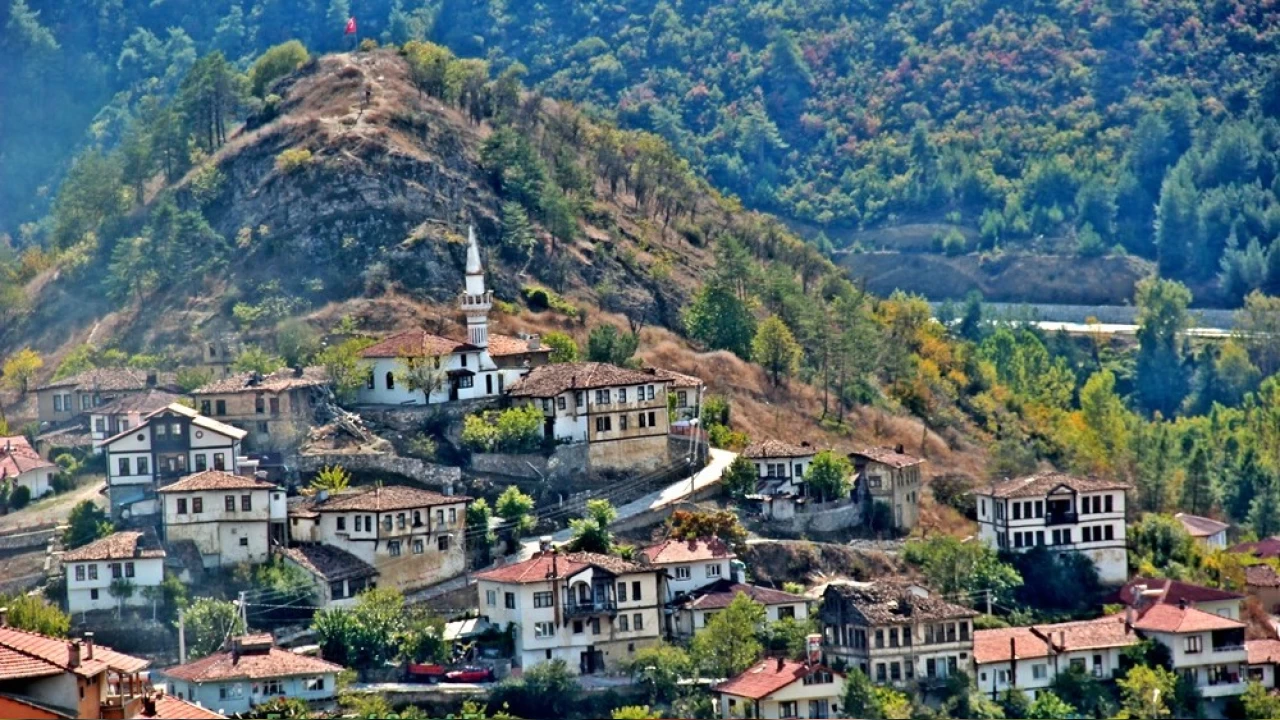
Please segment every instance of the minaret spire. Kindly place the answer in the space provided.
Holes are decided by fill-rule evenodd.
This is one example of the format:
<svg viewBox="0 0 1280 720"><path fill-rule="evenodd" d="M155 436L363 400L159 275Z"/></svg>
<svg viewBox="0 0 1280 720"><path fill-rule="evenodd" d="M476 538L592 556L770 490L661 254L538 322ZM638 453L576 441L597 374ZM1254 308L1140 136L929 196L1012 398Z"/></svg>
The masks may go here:
<svg viewBox="0 0 1280 720"><path fill-rule="evenodd" d="M469 344L485 349L488 344L487 321L488 313L492 306L492 294L485 289L484 274L478 246L473 227L468 227L468 243L464 292L460 295L460 305L466 317Z"/></svg>

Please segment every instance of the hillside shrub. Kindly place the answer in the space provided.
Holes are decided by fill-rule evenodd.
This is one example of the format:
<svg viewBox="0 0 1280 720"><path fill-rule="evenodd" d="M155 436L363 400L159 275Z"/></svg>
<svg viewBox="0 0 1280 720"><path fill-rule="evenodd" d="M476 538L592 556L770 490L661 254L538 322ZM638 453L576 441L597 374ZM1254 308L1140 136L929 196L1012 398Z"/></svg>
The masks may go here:
<svg viewBox="0 0 1280 720"><path fill-rule="evenodd" d="M301 148L291 148L283 151L277 155L275 162L276 167L281 173L290 174L304 169L309 166L312 161L312 154L309 149Z"/></svg>
<svg viewBox="0 0 1280 720"><path fill-rule="evenodd" d="M527 453L536 451L541 445L543 436L543 414L533 403L500 411L488 411L467 416L464 420L462 439L464 447L473 452Z"/></svg>
<svg viewBox="0 0 1280 720"><path fill-rule="evenodd" d="M530 309L536 311L552 310L572 319L579 318L580 310L559 295L554 291L547 288L536 286L525 286L521 291Z"/></svg>
<svg viewBox="0 0 1280 720"><path fill-rule="evenodd" d="M14 487L10 495L9 501L9 505L12 510L20 510L28 505L31 500L31 491L27 486L21 485Z"/></svg>

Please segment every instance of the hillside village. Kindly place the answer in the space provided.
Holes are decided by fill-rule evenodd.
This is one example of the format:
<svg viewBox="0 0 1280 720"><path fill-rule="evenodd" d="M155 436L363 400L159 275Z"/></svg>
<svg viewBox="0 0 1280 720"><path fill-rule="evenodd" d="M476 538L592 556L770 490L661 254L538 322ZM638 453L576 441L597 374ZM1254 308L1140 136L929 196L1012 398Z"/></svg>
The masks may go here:
<svg viewBox="0 0 1280 720"><path fill-rule="evenodd" d="M1280 364L1279 299L1254 291L1237 315L1246 332L1193 338L1188 287L1163 276L1136 280L1137 337L1053 334L1024 319L992 316L975 296L958 309L897 292L880 299L852 279L876 266L840 267L787 226L717 192L669 136L629 129L520 85L525 66L492 54L492 64L407 35L388 48L370 39L318 57L291 41L251 61L202 54L168 102L127 119L130 144L76 162L46 223L0 242L0 718L412 717L523 718L1278 718L1280 710ZM931 158L939 212L979 183L958 181L922 130L910 153ZM763 157L772 134L752 109L730 141ZM1037 165L1040 195L1067 194ZM1206 135L1187 153L1221 154ZM769 52L801 62L779 39Z"/></svg>

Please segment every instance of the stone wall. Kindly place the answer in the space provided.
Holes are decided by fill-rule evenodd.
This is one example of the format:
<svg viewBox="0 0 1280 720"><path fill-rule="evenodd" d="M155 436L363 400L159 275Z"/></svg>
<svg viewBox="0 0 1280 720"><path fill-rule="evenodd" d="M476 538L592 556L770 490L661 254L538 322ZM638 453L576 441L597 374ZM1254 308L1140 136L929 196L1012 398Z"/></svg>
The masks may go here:
<svg viewBox="0 0 1280 720"><path fill-rule="evenodd" d="M416 433L428 428L436 428L444 431L445 438L454 445L461 445L461 433L464 416L480 411L500 408L502 403L500 396L457 401L427 406L400 406L370 405L358 406L352 410L362 417L367 424L383 426L402 433Z"/></svg>
<svg viewBox="0 0 1280 720"><path fill-rule="evenodd" d="M384 473L402 476L428 486L440 488L446 494L451 493L462 477L460 468L433 464L418 459L378 453L329 453L301 455L299 459L299 473L314 473L328 465L338 465L354 473Z"/></svg>
<svg viewBox="0 0 1280 720"><path fill-rule="evenodd" d="M6 551L46 546L55 533L56 529L51 523L48 527L4 535L0 535L0 551Z"/></svg>
<svg viewBox="0 0 1280 720"><path fill-rule="evenodd" d="M766 527L774 527L781 531L798 534L805 533L833 533L860 525L862 521L862 504L855 502L830 502L832 503L802 505L795 515L786 519L777 519L765 521Z"/></svg>
<svg viewBox="0 0 1280 720"><path fill-rule="evenodd" d="M581 476L588 467L588 445L583 443L558 446L550 456L538 454L474 453L471 458L470 471L480 474L497 475L518 479L535 480L565 481Z"/></svg>

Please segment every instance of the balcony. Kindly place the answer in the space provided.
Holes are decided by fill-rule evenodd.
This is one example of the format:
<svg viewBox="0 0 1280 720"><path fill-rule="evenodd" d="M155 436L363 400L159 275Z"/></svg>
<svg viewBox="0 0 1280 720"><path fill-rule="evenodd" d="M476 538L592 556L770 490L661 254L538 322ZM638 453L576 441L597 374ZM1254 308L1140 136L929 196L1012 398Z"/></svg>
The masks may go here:
<svg viewBox="0 0 1280 720"><path fill-rule="evenodd" d="M591 602L574 602L566 603L563 608L565 617L569 618L602 615L614 616L617 612L617 607L615 602L611 600L602 600Z"/></svg>
<svg viewBox="0 0 1280 720"><path fill-rule="evenodd" d="M1061 511L1057 512L1050 512L1045 515L1045 526L1062 525L1068 525L1077 524L1079 520L1078 513L1074 511Z"/></svg>

